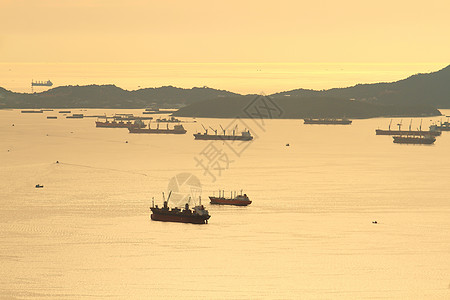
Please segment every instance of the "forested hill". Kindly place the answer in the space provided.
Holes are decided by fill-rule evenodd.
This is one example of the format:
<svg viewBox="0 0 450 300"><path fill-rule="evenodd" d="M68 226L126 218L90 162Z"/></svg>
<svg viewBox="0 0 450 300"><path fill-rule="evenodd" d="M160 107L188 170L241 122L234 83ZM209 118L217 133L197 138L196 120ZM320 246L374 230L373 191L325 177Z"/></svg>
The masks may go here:
<svg viewBox="0 0 450 300"><path fill-rule="evenodd" d="M195 102L222 97L239 95L231 92L204 87L200 88L195 87L190 89L186 89L169 86L154 88L149 88L132 91L128 91L120 88L114 85L90 85L86 86L63 86L54 88L44 92L31 94L23 93L16 93L0 88L0 108L144 108L153 105L160 107L172 107L188 105Z"/></svg>
<svg viewBox="0 0 450 300"><path fill-rule="evenodd" d="M330 97L388 104L397 105L429 105L438 108L450 108L450 65L436 72L423 74L417 74L402 80L390 83L360 84L351 87L343 88L337 88L320 91L299 89L273 94L273 97L289 96L300 97Z"/></svg>

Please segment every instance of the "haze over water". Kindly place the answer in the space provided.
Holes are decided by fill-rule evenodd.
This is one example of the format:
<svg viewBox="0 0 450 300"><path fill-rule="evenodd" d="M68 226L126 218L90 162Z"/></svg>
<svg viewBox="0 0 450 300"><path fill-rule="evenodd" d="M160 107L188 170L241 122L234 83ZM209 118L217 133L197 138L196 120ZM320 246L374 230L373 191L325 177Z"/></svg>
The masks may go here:
<svg viewBox="0 0 450 300"><path fill-rule="evenodd" d="M355 120L351 126L306 126L299 120L265 120L264 130L239 157L231 156L232 161L214 183L193 160L210 142L194 140L192 134L201 130L201 124L218 128L232 121L225 119L197 119L195 123L186 123L187 135L131 135L124 129L95 129L94 119L66 119L55 111L42 114L21 114L19 110L0 110L0 202L0 254L2 261L0 288L2 298L39 299L126 299L131 298L146 299L266 299L450 299L450 202L450 163L448 156L450 133L443 133L432 146L396 145L389 136L375 136L375 128L388 126L389 119ZM152 196L161 205L161 192L166 191L169 179L181 172L190 172L201 179L203 202L218 189L244 190L253 202L249 207L223 207L206 205L212 217L207 225L152 222L149 217ZM125 113L141 114L140 110L71 110L86 115ZM226 144L214 142L217 148L227 151ZM439 118L423 119L426 127ZM46 120L46 115L58 115L58 120ZM413 119L413 127L418 127L421 119ZM36 189L35 184L44 184L44 189Z"/></svg>
<svg viewBox="0 0 450 300"><path fill-rule="evenodd" d="M346 87L361 83L372 83L397 81L418 73L427 73L437 71L448 65L444 63L391 63L387 64L361 63L71 63L0 63L0 86L13 91L31 93L31 80L44 81L51 80L55 86L101 84L114 84L121 88L129 90L170 85L186 88L206 86L244 94L258 94L262 92L269 94L301 88L319 90L324 89ZM34 87L34 91L39 92L48 89L44 87Z"/></svg>

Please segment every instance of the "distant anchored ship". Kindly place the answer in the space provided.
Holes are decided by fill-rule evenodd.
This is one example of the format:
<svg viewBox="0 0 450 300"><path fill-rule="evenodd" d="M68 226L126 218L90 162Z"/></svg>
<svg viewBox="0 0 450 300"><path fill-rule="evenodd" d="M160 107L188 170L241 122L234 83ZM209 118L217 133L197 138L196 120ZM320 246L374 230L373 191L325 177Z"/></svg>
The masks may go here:
<svg viewBox="0 0 450 300"><path fill-rule="evenodd" d="M221 126L223 133L224 134L217 134L217 131L210 127L215 133L216 134L208 134L208 130L202 125L205 131L204 133L198 133L194 134L195 139L200 140L232 140L249 141L253 139L253 137L250 132L249 130L244 130L246 131L241 132L241 135L237 135L235 134L237 125L232 131L232 134L226 134L225 128L224 130L222 126Z"/></svg>
<svg viewBox="0 0 450 300"><path fill-rule="evenodd" d="M230 194L230 198L226 197L224 191L219 191L219 195L218 197L212 196L208 197L210 198L210 203L212 204L225 205L246 206L252 203L252 202L248 197L246 194L242 194L242 190L238 196L235 191L234 197L232 191Z"/></svg>
<svg viewBox="0 0 450 300"><path fill-rule="evenodd" d="M328 125L349 125L353 122L352 121L346 118L339 119L321 118L317 119L311 118L307 118L305 119L304 120L304 124L309 124Z"/></svg>
<svg viewBox="0 0 450 300"><path fill-rule="evenodd" d="M182 125L174 125L174 129L169 129L168 123L166 127L167 128L160 128L158 122L156 128L151 128L149 123L147 128L132 127L128 127L129 133L137 133L158 134L184 134L187 132Z"/></svg>
<svg viewBox="0 0 450 300"><path fill-rule="evenodd" d="M393 141L394 143L403 144L433 144L436 140L437 139L433 136L421 136L407 135L404 135L400 136L393 136Z"/></svg>
<svg viewBox="0 0 450 300"><path fill-rule="evenodd" d="M401 128L402 124L402 120L397 124L398 128L398 130L391 130L391 127L392 119L389 124L388 130L378 129L376 129L376 135L405 135L426 136L440 136L441 134L441 130L442 129L433 127L434 125L430 126L430 130L428 131L423 131L421 128L421 124L418 130L412 130L411 128L411 124L410 122L409 129L410 130L402 130Z"/></svg>
<svg viewBox="0 0 450 300"><path fill-rule="evenodd" d="M33 81L32 79L31 85L34 86L52 86L53 84L50 80L46 81Z"/></svg>

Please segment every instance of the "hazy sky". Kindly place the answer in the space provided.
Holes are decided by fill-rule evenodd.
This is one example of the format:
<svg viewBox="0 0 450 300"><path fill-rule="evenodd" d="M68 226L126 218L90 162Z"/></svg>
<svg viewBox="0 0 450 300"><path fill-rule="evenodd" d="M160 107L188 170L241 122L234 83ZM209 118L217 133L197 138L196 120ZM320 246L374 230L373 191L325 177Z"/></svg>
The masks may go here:
<svg viewBox="0 0 450 300"><path fill-rule="evenodd" d="M408 1L382 0L374 1L355 0L275 1L234 1L194 0L188 1L108 0L0 0L0 62L398 62L449 62L450 46L450 0Z"/></svg>

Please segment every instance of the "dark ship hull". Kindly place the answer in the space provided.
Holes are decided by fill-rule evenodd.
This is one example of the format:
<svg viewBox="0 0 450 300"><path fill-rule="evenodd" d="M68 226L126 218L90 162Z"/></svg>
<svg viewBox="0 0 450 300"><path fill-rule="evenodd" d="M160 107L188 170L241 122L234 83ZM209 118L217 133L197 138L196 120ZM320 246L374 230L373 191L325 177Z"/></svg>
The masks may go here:
<svg viewBox="0 0 450 300"><path fill-rule="evenodd" d="M251 200L245 199L230 198L216 197L211 196L209 198L210 200L210 204L226 205L243 206L247 206L253 202Z"/></svg>
<svg viewBox="0 0 450 300"><path fill-rule="evenodd" d="M171 211L163 211L162 209L152 208L152 211L151 220L155 221L172 222L186 223L197 224L205 224L207 223L210 216L205 216L190 214L182 212L177 212L175 213Z"/></svg>
<svg viewBox="0 0 450 300"><path fill-rule="evenodd" d="M403 144L433 144L436 140L436 138L432 136L423 137L415 136L395 136L393 137L393 141L394 143Z"/></svg>
<svg viewBox="0 0 450 300"><path fill-rule="evenodd" d="M43 113L43 110L22 110L21 113Z"/></svg>
<svg viewBox="0 0 450 300"><path fill-rule="evenodd" d="M304 124L308 124L327 125L350 125L352 122L352 120L344 119L304 119Z"/></svg>
<svg viewBox="0 0 450 300"><path fill-rule="evenodd" d="M376 131L376 135L406 135L425 136L440 136L442 132L438 131L412 131L392 130L385 130L377 129Z"/></svg>
<svg viewBox="0 0 450 300"><path fill-rule="evenodd" d="M234 140L249 141L253 139L253 136L246 136L226 135L212 135L197 133L198 134L194 134L195 139L200 140Z"/></svg>
<svg viewBox="0 0 450 300"><path fill-rule="evenodd" d="M187 131L184 129L160 129L142 128L128 128L130 133L138 133L157 134L185 134Z"/></svg>
<svg viewBox="0 0 450 300"><path fill-rule="evenodd" d="M126 122L106 122L96 121L96 127L105 128L140 128L145 127L144 123L143 125L134 124L130 122L124 123Z"/></svg>

